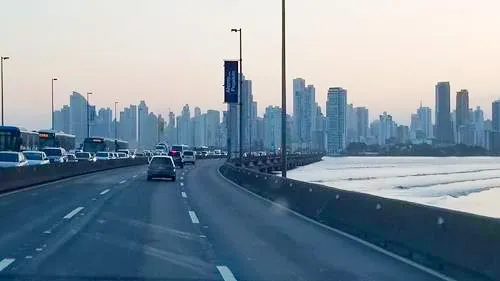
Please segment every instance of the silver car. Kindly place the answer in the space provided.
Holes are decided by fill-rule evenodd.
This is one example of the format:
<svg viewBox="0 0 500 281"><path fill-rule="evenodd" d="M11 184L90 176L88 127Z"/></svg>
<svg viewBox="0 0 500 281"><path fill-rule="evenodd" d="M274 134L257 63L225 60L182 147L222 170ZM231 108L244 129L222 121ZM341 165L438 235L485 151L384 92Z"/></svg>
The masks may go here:
<svg viewBox="0 0 500 281"><path fill-rule="evenodd" d="M49 164L49 160L44 151L22 151L23 154L26 158L29 166L30 165L44 165Z"/></svg>
<svg viewBox="0 0 500 281"><path fill-rule="evenodd" d="M0 168L15 167L27 166L28 162L24 155L22 153L18 152L5 151L1 151L0 154Z"/></svg>
<svg viewBox="0 0 500 281"><path fill-rule="evenodd" d="M153 156L148 166L147 175L147 179L148 181L154 178L169 178L173 181L177 180L176 179L176 172L174 162L171 156L165 156Z"/></svg>
<svg viewBox="0 0 500 281"><path fill-rule="evenodd" d="M65 149L60 147L47 147L41 150L44 152L46 152L45 153L49 159L50 163L63 163L67 162L67 153Z"/></svg>

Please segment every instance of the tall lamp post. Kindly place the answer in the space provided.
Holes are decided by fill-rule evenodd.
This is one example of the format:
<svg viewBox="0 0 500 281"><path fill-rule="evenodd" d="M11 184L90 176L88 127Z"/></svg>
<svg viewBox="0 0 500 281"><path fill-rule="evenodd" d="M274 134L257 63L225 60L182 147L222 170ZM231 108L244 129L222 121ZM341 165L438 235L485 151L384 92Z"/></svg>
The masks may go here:
<svg viewBox="0 0 500 281"><path fill-rule="evenodd" d="M120 102L115 101L114 104L114 111L115 115L114 120L114 136L116 140L117 138L117 104Z"/></svg>
<svg viewBox="0 0 500 281"><path fill-rule="evenodd" d="M59 79L54 77L54 78L51 79L51 129L53 130L55 129L54 122L54 81L56 81Z"/></svg>
<svg viewBox="0 0 500 281"><path fill-rule="evenodd" d="M89 95L90 95L94 94L91 92L87 92L87 121L87 138L91 137L90 136L90 125L89 121L90 123L89 112Z"/></svg>
<svg viewBox="0 0 500 281"><path fill-rule="evenodd" d="M285 46L286 40L285 11L285 0L282 0L282 80L282 112L281 120L282 126L281 155L282 173L282 177L286 179L287 171L287 162L286 133L287 126L286 93L286 50Z"/></svg>
<svg viewBox="0 0 500 281"><path fill-rule="evenodd" d="M4 56L0 57L0 81L1 99L1 121L2 127L4 124L4 99L3 82L3 64L4 60L7 60L11 58L9 57L2 57Z"/></svg>
<svg viewBox="0 0 500 281"><path fill-rule="evenodd" d="M237 29L233 28L230 32L238 32L239 34L239 74L240 72L239 79L238 77L240 83L239 92L239 105L240 109L239 118L239 152L240 166L242 166L243 161L242 156L243 158L243 138L242 140L243 132L243 123L242 125L243 117L243 102L242 98L243 82L242 61L242 30L241 28Z"/></svg>

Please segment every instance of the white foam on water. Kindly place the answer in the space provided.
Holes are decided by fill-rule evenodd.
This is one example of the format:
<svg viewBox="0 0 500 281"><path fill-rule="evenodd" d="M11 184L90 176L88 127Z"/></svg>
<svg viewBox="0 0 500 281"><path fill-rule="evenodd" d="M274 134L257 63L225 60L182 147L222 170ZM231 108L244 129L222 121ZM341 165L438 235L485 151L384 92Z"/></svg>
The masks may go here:
<svg viewBox="0 0 500 281"><path fill-rule="evenodd" d="M494 217L500 217L500 206L494 198L500 198L500 158L490 157L332 157L324 157L323 161L289 171L287 176L293 179L321 184L341 189L354 191L441 207Z"/></svg>

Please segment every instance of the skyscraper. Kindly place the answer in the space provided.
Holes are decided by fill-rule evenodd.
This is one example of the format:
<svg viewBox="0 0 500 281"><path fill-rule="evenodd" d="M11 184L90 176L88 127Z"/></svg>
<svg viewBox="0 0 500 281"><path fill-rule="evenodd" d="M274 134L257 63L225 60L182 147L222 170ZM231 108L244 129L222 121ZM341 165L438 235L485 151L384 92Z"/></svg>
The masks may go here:
<svg viewBox="0 0 500 281"><path fill-rule="evenodd" d="M93 135L104 137L114 137L114 127L112 110L109 108L101 108L102 109L99 109L96 118L95 116L93 131Z"/></svg>
<svg viewBox="0 0 500 281"><path fill-rule="evenodd" d="M303 98L305 90L305 80L301 78L297 78L293 80L293 134L292 138L294 143L301 145L302 141L301 138L302 134L301 130L301 126L303 102Z"/></svg>
<svg viewBox="0 0 500 281"><path fill-rule="evenodd" d="M388 115L386 111L383 114L379 116L379 124L378 145L382 145L386 144L389 139L396 136L397 135L393 133L396 127L391 115Z"/></svg>
<svg viewBox="0 0 500 281"><path fill-rule="evenodd" d="M418 128L422 131L425 138L431 138L433 137L433 133L432 116L432 112L431 108L427 107L422 107L422 104L418 110L417 109L417 114L419 122L420 127Z"/></svg>
<svg viewBox="0 0 500 281"><path fill-rule="evenodd" d="M81 94L77 92L73 92L70 96L70 133L76 136L76 144L82 144L84 139L87 137L87 102L85 98Z"/></svg>
<svg viewBox="0 0 500 281"><path fill-rule="evenodd" d="M166 132L167 136L167 142L171 144L177 143L177 137L176 122L176 118L174 112L169 111L167 130Z"/></svg>
<svg viewBox="0 0 500 281"><path fill-rule="evenodd" d="M181 144L192 145L192 136L190 126L190 120L191 118L189 105L187 103L183 108L180 118L180 124L178 123L179 129L178 127L179 140Z"/></svg>
<svg viewBox="0 0 500 281"><path fill-rule="evenodd" d="M463 89L456 93L456 132L460 132L460 128L463 126L467 125L469 120L469 95L467 90Z"/></svg>
<svg viewBox="0 0 500 281"><path fill-rule="evenodd" d="M70 133L70 108L68 105L64 105L60 110L56 110L54 113L54 129L57 131L61 131L65 133Z"/></svg>
<svg viewBox="0 0 500 281"><path fill-rule="evenodd" d="M253 121L252 117L253 103L252 81L245 79L244 74L242 77L243 80L241 92L241 101L242 105L241 109L242 119L241 117L242 127L242 137L241 135L242 140L243 152L249 151L250 147L250 140L251 128Z"/></svg>
<svg viewBox="0 0 500 281"><path fill-rule="evenodd" d="M484 113L482 109L478 106L477 106L475 110L473 112L473 119L472 119L475 129L475 145L483 147L485 147L485 130Z"/></svg>
<svg viewBox="0 0 500 281"><path fill-rule="evenodd" d="M191 128L193 140L193 145L196 146L205 146L206 144L206 114L198 114L200 115L195 115L192 119L192 126ZM196 112L197 111L195 107L195 114Z"/></svg>
<svg viewBox="0 0 500 281"><path fill-rule="evenodd" d="M149 137L148 136L147 128L148 126L148 120L149 110L147 106L144 101L140 101L139 105L138 106L138 140L139 148L144 148L145 144L144 140Z"/></svg>
<svg viewBox="0 0 500 281"><path fill-rule="evenodd" d="M357 107L355 108L356 120L357 134L358 138L357 141L366 143L367 137L368 137L369 119L368 109L365 107Z"/></svg>
<svg viewBox="0 0 500 281"><path fill-rule="evenodd" d="M127 108L124 108L122 112L120 112L120 121L118 129L119 134L119 138L128 141L131 148L137 148L137 105L131 105Z"/></svg>
<svg viewBox="0 0 500 281"><path fill-rule="evenodd" d="M357 123L355 111L354 106L351 104L347 104L346 111L346 143L348 144L352 142L356 142L357 140Z"/></svg>
<svg viewBox="0 0 500 281"><path fill-rule="evenodd" d="M327 124L327 153L330 155L336 155L344 151L346 144L346 116L347 96L347 92L345 89L338 87L329 88L327 96L326 110Z"/></svg>
<svg viewBox="0 0 500 281"><path fill-rule="evenodd" d="M207 110L206 117L206 145L210 147L218 147L219 139L219 132L218 132L220 121L220 112L215 110Z"/></svg>
<svg viewBox="0 0 500 281"><path fill-rule="evenodd" d="M276 151L280 148L281 142L281 108L277 106L268 106L265 110L263 121L264 139L263 143L264 149L272 151Z"/></svg>
<svg viewBox="0 0 500 281"><path fill-rule="evenodd" d="M438 142L443 143L453 143L454 137L453 138L452 127L450 117L450 86L449 82L438 82L435 88L435 100L436 108L435 106L436 114L436 138Z"/></svg>
<svg viewBox="0 0 500 281"><path fill-rule="evenodd" d="M315 92L315 87L312 85L305 86L305 80L301 78L297 78L293 80L293 90L294 94L293 99L294 104L293 109L293 135L292 139L298 148L305 149L310 149L312 140L312 133L315 126L316 109Z"/></svg>
<svg viewBox="0 0 500 281"><path fill-rule="evenodd" d="M492 103L492 131L496 132L500 132L500 100L497 100Z"/></svg>

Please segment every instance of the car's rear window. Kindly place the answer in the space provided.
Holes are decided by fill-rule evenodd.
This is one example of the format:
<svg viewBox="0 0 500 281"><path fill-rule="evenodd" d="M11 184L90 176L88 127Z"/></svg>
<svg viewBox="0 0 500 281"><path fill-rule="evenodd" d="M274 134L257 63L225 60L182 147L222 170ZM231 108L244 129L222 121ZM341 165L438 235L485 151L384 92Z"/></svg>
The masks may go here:
<svg viewBox="0 0 500 281"><path fill-rule="evenodd" d="M100 152L102 153L97 153L96 156L99 157L108 157L108 153L104 152Z"/></svg>
<svg viewBox="0 0 500 281"><path fill-rule="evenodd" d="M169 156L175 156L173 157L177 156L180 156L180 152L178 151L171 151L169 154Z"/></svg>
<svg viewBox="0 0 500 281"><path fill-rule="evenodd" d="M89 153L76 153L76 155L75 153L76 157L81 158L89 158Z"/></svg>
<svg viewBox="0 0 500 281"><path fill-rule="evenodd" d="M172 146L171 150L174 151L182 151L183 149L183 147L182 146L178 146L174 145L175 146Z"/></svg>
<svg viewBox="0 0 500 281"><path fill-rule="evenodd" d="M71 155L67 155L67 158L70 160L74 160L77 158L75 156L70 154Z"/></svg>
<svg viewBox="0 0 500 281"><path fill-rule="evenodd" d="M14 153L0 153L0 161L5 162L18 162L18 154Z"/></svg>
<svg viewBox="0 0 500 281"><path fill-rule="evenodd" d="M151 164L160 165L172 166L172 160L171 162L170 158L162 157L155 157L151 160Z"/></svg>
<svg viewBox="0 0 500 281"><path fill-rule="evenodd" d="M184 155L190 156L193 156L194 155L193 151L186 151L185 150Z"/></svg>
<svg viewBox="0 0 500 281"><path fill-rule="evenodd" d="M45 152L47 156L62 156L62 152L61 149L55 148L47 148L42 150L44 151L42 152Z"/></svg>
<svg viewBox="0 0 500 281"><path fill-rule="evenodd" d="M42 160L42 155L41 153L33 152L23 152L23 153L28 160Z"/></svg>

